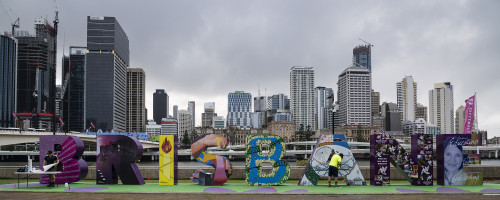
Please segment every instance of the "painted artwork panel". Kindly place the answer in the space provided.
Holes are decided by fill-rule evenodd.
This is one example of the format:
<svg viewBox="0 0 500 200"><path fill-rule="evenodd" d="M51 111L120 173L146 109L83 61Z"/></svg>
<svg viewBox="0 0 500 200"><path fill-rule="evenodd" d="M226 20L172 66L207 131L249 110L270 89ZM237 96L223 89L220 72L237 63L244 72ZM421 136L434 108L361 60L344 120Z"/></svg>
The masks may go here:
<svg viewBox="0 0 500 200"><path fill-rule="evenodd" d="M282 160L286 152L286 145L284 141L280 136L274 135L247 135L246 140L246 181L247 185L279 185L284 183L288 180L290 173L290 166L286 161ZM266 162L272 166L272 169L270 173L265 173L262 168L262 164ZM267 151L263 151L265 147Z"/></svg>
<svg viewBox="0 0 500 200"><path fill-rule="evenodd" d="M178 181L178 159L177 161L178 153L178 135L160 135L159 137L160 141L159 146L159 185L176 185Z"/></svg>

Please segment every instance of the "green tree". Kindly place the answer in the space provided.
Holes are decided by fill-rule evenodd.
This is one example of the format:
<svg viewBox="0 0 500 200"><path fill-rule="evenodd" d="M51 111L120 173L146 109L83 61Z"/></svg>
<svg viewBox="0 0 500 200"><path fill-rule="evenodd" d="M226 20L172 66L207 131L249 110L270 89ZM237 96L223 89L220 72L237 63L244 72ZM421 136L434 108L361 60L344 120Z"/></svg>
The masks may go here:
<svg viewBox="0 0 500 200"><path fill-rule="evenodd" d="M191 143L188 133L188 132L189 131L185 130L182 140L183 141L181 141L184 147L188 147L192 144Z"/></svg>
<svg viewBox="0 0 500 200"><path fill-rule="evenodd" d="M191 142L194 142L198 136L198 134L195 129L193 129L190 136Z"/></svg>
<svg viewBox="0 0 500 200"><path fill-rule="evenodd" d="M304 126L305 125L301 124L300 123L298 131L297 130L295 136L297 140L298 141L303 141L304 137Z"/></svg>
<svg viewBox="0 0 500 200"><path fill-rule="evenodd" d="M226 136L229 141L228 140L228 144L232 144L230 145L237 143L235 142L236 140L236 135L238 134L239 130L236 126L228 126L223 132Z"/></svg>
<svg viewBox="0 0 500 200"><path fill-rule="evenodd" d="M312 136L314 133L311 129L311 126L309 125L307 125L306 130L304 135L305 141L310 141Z"/></svg>
<svg viewBox="0 0 500 200"><path fill-rule="evenodd" d="M367 140L365 140L362 133L363 133L363 130L361 126L359 124L357 127L356 134L356 138L357 142L367 142Z"/></svg>

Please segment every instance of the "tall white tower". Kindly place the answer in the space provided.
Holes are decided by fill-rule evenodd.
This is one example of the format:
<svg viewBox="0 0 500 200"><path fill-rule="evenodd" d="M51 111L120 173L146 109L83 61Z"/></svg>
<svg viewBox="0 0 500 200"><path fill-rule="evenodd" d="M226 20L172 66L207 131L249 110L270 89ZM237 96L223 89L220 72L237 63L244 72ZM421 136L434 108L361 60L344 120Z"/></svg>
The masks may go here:
<svg viewBox="0 0 500 200"><path fill-rule="evenodd" d="M448 81L443 83L436 83L434 89L429 91L429 119L430 123L440 127L442 134L453 134L455 126L454 125L454 109L453 90L453 86Z"/></svg>
<svg viewBox="0 0 500 200"><path fill-rule="evenodd" d="M397 83L397 104L399 109L402 113L402 121L412 121L416 120L415 115L416 117L417 99L417 83L413 80L412 76L406 76L402 81Z"/></svg>
<svg viewBox="0 0 500 200"><path fill-rule="evenodd" d="M314 71L313 67L293 66L290 71L290 111L295 122L296 129L297 131L302 123L305 130L307 126L310 126L311 130L315 130L314 117L314 110L315 106L314 101Z"/></svg>

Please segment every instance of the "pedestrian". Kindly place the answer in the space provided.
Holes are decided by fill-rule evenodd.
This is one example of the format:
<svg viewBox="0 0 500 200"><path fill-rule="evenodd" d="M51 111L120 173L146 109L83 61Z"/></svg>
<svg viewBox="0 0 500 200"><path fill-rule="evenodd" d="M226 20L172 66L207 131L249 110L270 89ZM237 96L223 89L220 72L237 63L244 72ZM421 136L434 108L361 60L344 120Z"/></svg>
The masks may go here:
<svg viewBox="0 0 500 200"><path fill-rule="evenodd" d="M53 152L48 150L47 155L44 159L44 166L56 163L57 164L48 169L45 171L56 171L57 169L56 165L59 164L59 161L56 155L53 155ZM54 187L55 185L55 175L53 174L49 174L49 185L46 187Z"/></svg>
<svg viewBox="0 0 500 200"><path fill-rule="evenodd" d="M337 154L332 150L332 154L334 154L331 158L331 160L329 164L329 172L328 183L328 187L331 187L331 177L334 177L335 179L335 187L338 187L338 182L337 184L338 178L338 171L340 168L341 164L341 160L343 157L343 153Z"/></svg>

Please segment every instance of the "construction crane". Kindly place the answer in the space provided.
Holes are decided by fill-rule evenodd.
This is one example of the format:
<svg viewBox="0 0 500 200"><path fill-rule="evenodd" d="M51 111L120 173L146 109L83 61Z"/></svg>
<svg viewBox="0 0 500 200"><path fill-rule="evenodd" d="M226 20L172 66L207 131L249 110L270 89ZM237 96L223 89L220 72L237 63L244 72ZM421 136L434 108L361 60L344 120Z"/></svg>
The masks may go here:
<svg viewBox="0 0 500 200"><path fill-rule="evenodd" d="M374 45L360 38L358 38L359 40L365 43L370 47L374 47Z"/></svg>
<svg viewBox="0 0 500 200"><path fill-rule="evenodd" d="M14 37L14 34L15 28L19 28L20 26L20 18L14 13L12 9L6 7L8 6L4 5L3 1L0 1L0 6L1 6L5 13L8 17L10 21L12 28L11 36ZM11 16L7 10L7 9L15 16L16 20L14 21Z"/></svg>

